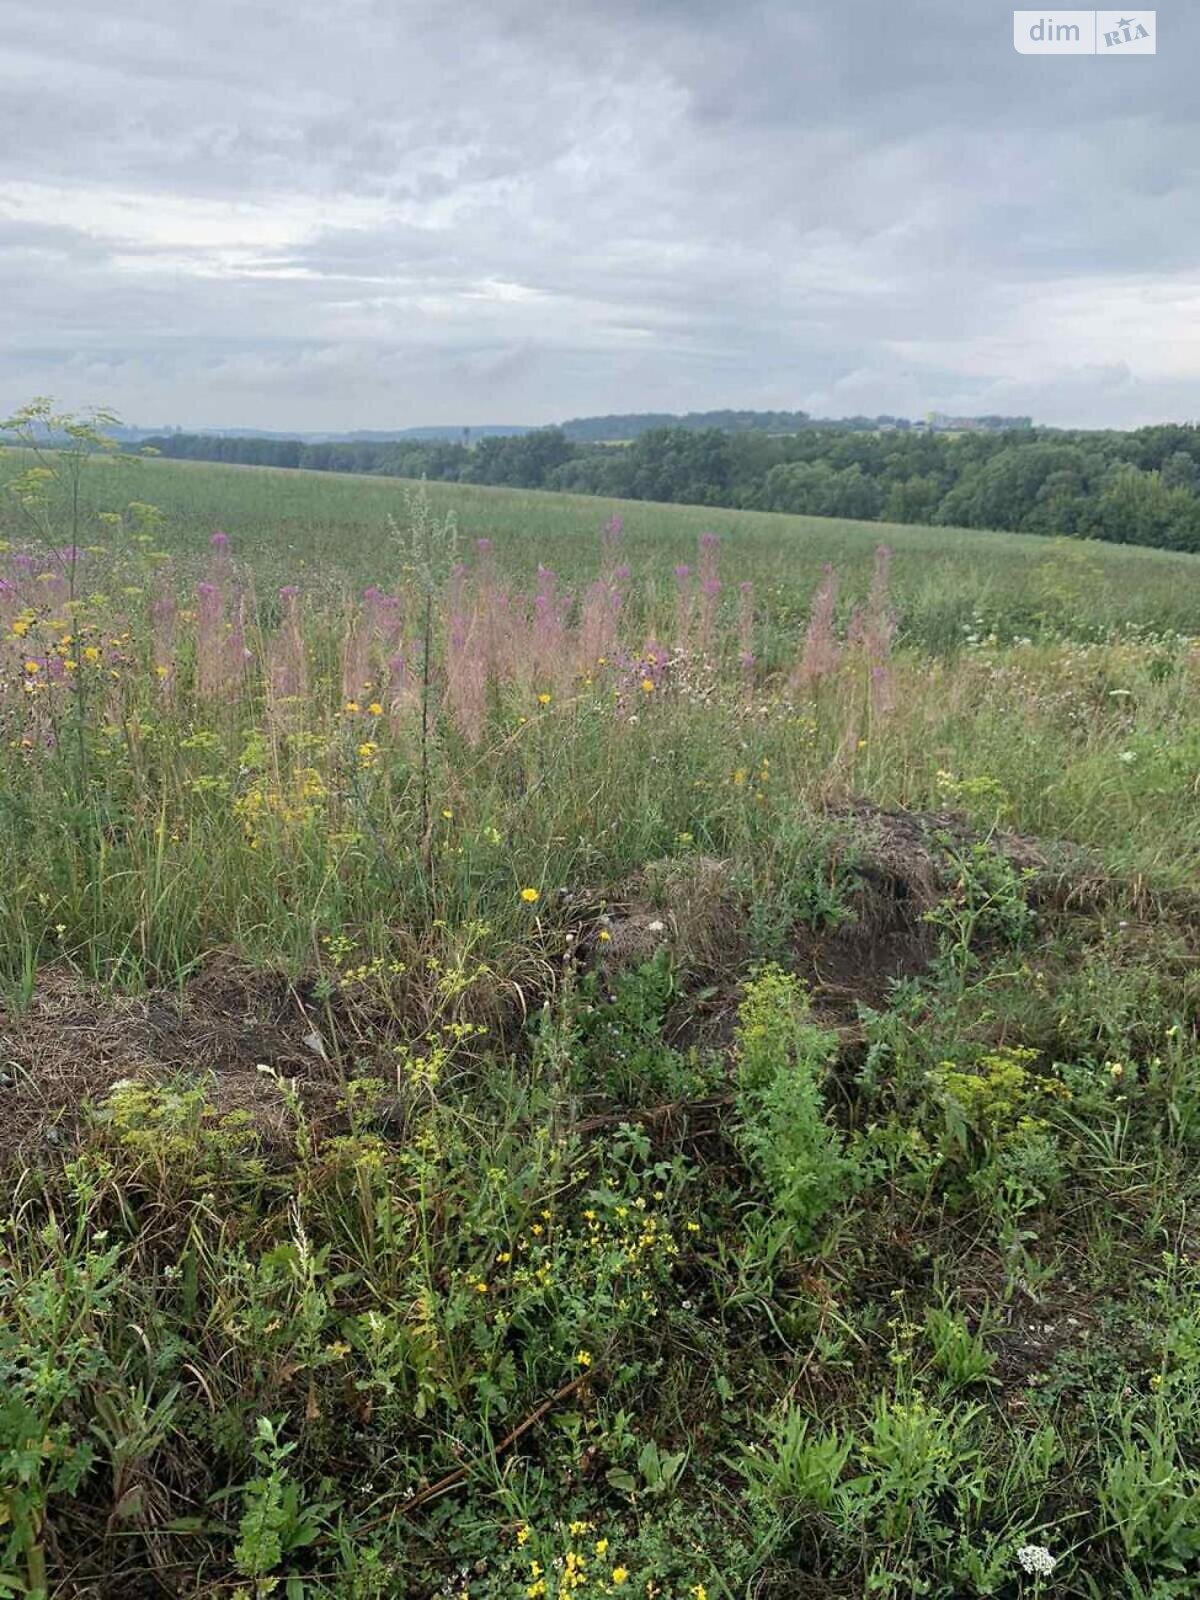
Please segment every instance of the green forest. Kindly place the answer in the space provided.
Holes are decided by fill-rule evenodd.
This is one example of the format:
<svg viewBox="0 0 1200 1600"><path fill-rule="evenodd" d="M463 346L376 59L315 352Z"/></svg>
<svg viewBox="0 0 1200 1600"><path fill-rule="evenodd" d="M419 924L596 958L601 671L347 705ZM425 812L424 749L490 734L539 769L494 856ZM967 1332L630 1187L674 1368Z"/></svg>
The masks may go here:
<svg viewBox="0 0 1200 1600"><path fill-rule="evenodd" d="M464 443L413 440L306 443L297 440L176 433L148 440L146 447L166 457L566 491L627 499L696 504L910 524L930 524L1088 538L1189 551L1200 551L1200 426L1191 423L1154 425L1133 431L1066 431L1034 428L956 433L898 429L809 428L790 434L676 426L649 429L627 444L580 442L558 427Z"/></svg>

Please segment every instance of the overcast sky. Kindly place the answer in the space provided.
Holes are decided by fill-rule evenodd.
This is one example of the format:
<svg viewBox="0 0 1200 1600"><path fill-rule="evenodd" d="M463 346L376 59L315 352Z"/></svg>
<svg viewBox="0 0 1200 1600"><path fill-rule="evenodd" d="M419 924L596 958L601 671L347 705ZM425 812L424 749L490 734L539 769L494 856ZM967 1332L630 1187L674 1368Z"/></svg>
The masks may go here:
<svg viewBox="0 0 1200 1600"><path fill-rule="evenodd" d="M139 0L4 0L0 8L0 413L41 392L70 405L111 404L130 422L333 430L432 423L541 422L606 411L800 407L816 414L1026 411L1045 423L1119 426L1200 417L1200 6L1189 0L1158 12L1158 55L1133 59L1021 57L1013 50L1011 10L973 0L830 0L819 8L800 0L609 0L412 4L404 0L202 0L153 8Z"/></svg>

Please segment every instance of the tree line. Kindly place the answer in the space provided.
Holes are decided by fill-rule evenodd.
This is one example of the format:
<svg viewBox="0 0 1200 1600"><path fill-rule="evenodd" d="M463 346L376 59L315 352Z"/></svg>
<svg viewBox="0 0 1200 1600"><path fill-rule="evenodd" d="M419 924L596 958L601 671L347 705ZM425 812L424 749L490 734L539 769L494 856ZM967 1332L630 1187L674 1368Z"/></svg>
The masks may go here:
<svg viewBox="0 0 1200 1600"><path fill-rule="evenodd" d="M855 519L1021 531L1200 551L1200 425L1160 424L1133 431L1067 431L1033 428L955 433L883 428L810 427L792 434L672 426L648 430L626 445L573 440L559 427L465 443L420 440L307 443L296 440L170 434L146 442L164 457L397 476Z"/></svg>

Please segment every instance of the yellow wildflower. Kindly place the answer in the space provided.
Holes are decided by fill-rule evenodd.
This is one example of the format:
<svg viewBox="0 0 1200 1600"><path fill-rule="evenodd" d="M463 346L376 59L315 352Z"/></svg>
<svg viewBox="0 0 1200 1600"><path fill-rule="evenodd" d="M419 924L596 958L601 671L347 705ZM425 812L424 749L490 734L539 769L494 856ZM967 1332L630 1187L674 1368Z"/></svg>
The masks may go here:
<svg viewBox="0 0 1200 1600"><path fill-rule="evenodd" d="M540 891L534 887L523 887L520 892L520 898L527 903L534 904L540 899Z"/></svg>

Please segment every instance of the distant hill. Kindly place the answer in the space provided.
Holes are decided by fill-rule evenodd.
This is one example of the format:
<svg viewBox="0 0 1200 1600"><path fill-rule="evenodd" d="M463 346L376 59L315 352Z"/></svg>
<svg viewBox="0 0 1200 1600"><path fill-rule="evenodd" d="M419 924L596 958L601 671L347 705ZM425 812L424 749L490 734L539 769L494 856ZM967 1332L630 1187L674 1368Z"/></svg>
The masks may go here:
<svg viewBox="0 0 1200 1600"><path fill-rule="evenodd" d="M485 424L481 425L432 425L393 430L358 430L349 432L313 431L284 431L239 427L183 428L171 424L154 428L129 425L113 427L107 430L111 437L123 444L136 444L151 438L187 434L199 437L209 437L293 441L306 444L345 443L393 443L406 441L429 442L446 441L458 443L482 438L520 436L537 430L533 425L514 424L510 425Z"/></svg>
<svg viewBox="0 0 1200 1600"><path fill-rule="evenodd" d="M554 425L572 443L630 443L650 431L668 428L694 433L715 429L728 434L752 433L783 437L821 428L855 432L958 431L1001 431L1032 426L1029 417L952 417L935 411L918 421L891 415L816 418L801 410L791 411L720 410L684 413L625 413L578 417L553 425L511 424L454 424L426 425L390 430L318 431L283 431L240 427L182 428L170 425L156 429L130 426L111 429L112 436L127 445L187 432L190 436L285 441L306 445L433 443L473 444L485 439L524 436Z"/></svg>
<svg viewBox="0 0 1200 1600"><path fill-rule="evenodd" d="M569 439L581 442L607 442L632 440L653 429L670 428L698 431L715 428L727 432L761 432L781 434L793 434L812 423L807 412L732 410L680 413L639 413L617 414L570 419L559 425Z"/></svg>

